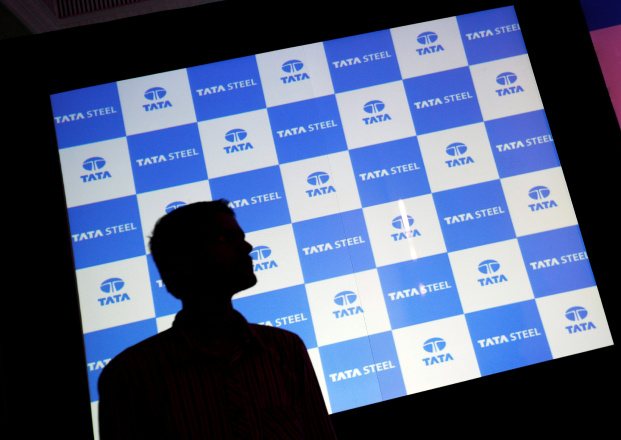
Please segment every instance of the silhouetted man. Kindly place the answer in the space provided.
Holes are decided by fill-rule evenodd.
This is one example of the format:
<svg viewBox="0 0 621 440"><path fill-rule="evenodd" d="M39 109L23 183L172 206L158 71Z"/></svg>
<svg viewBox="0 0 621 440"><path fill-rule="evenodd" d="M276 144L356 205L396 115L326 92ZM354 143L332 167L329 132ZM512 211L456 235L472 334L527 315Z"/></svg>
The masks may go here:
<svg viewBox="0 0 621 440"><path fill-rule="evenodd" d="M182 301L182 310L177 314L172 328L127 349L112 360L104 369L99 380L99 420L101 440L118 439L335 439L334 433L314 371L303 342L297 335L281 329L250 324L232 306L232 295L257 284L250 253L252 249L226 201L189 204L164 216L157 222L150 241L151 253L169 292Z"/></svg>

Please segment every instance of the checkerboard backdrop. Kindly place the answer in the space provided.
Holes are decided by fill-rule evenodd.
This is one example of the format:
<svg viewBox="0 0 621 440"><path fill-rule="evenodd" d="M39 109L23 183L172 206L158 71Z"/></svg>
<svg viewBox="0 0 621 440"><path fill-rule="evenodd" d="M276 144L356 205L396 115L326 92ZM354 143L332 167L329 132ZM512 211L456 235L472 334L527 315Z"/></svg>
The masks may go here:
<svg viewBox="0 0 621 440"><path fill-rule="evenodd" d="M507 7L147 76L51 96L67 200L94 413L98 407L97 379L106 362L126 348L170 327L181 304L166 291L147 247L156 219L186 203L228 198L252 246L258 285L235 296L233 305L251 322L280 327L300 335L308 349L330 412L336 412L613 344L514 10Z"/></svg>

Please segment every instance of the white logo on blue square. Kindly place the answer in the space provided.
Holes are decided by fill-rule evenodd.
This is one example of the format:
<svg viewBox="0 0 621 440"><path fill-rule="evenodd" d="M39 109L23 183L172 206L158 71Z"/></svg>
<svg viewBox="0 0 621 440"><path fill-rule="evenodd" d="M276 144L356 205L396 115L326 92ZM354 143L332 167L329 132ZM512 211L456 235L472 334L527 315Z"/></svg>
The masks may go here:
<svg viewBox="0 0 621 440"><path fill-rule="evenodd" d="M52 107L59 149L87 144L125 136L125 129L116 82L93 87L85 88L53 95L51 97Z"/></svg>
<svg viewBox="0 0 621 440"><path fill-rule="evenodd" d="M445 318L463 313L456 284L447 254L443 253L438 255L418 259L377 268L392 329L400 328Z"/></svg>
<svg viewBox="0 0 621 440"><path fill-rule="evenodd" d="M234 209L238 223L245 232L251 232L283 225L291 222L281 174L278 166L274 166L229 176L211 179L210 184L213 200L223 198L229 201L229 206Z"/></svg>
<svg viewBox="0 0 621 440"><path fill-rule="evenodd" d="M151 254L147 255L147 257L150 283L151 287L156 318L176 314L181 310L182 306L181 300L178 299L169 292L162 280L156 265Z"/></svg>
<svg viewBox="0 0 621 440"><path fill-rule="evenodd" d="M334 95L322 97L268 108L268 114L279 163L286 163L337 152L347 150L347 146L338 109Z"/></svg>
<svg viewBox="0 0 621 440"><path fill-rule="evenodd" d="M457 19L469 64L473 65L499 59L525 54L526 50L521 31L513 6L501 8L458 16Z"/></svg>
<svg viewBox="0 0 621 440"><path fill-rule="evenodd" d="M492 181L445 191L433 194L435 204L446 245L449 252L511 239L516 237L501 184L499 180Z"/></svg>
<svg viewBox="0 0 621 440"><path fill-rule="evenodd" d="M76 270L142 255L146 254L136 195L112 200L70 208L68 212Z"/></svg>
<svg viewBox="0 0 621 440"><path fill-rule="evenodd" d="M392 359L376 359L371 349L369 336L363 337L326 346L320 346L319 351L330 401L331 408L334 413L382 401L382 394L379 383L378 375L396 369L398 364L396 356ZM377 371L376 363L382 363L382 371ZM387 362L385 370L383 362Z"/></svg>
<svg viewBox="0 0 621 440"><path fill-rule="evenodd" d="M245 317L248 322L281 328L292 332L301 337L307 349L315 348L317 345L312 318L304 285L300 285L233 300L233 306Z"/></svg>
<svg viewBox="0 0 621 440"><path fill-rule="evenodd" d="M383 401L403 396L407 394L393 336L393 332L389 331L368 336L375 363L375 369L377 373L377 377Z"/></svg>
<svg viewBox="0 0 621 440"><path fill-rule="evenodd" d="M553 139L543 110L542 110L486 121L485 125L498 171L501 178L527 173L560 166Z"/></svg>
<svg viewBox="0 0 621 440"><path fill-rule="evenodd" d="M112 328L84 334L84 338L88 377L91 403L99 400L98 388L97 388L99 377L104 367L116 356L126 349L158 333L155 318Z"/></svg>
<svg viewBox="0 0 621 440"><path fill-rule="evenodd" d="M553 359L535 300L530 300L522 302L466 314L466 319L482 377L488 375Z"/></svg>
<svg viewBox="0 0 621 440"><path fill-rule="evenodd" d="M517 238L518 240L535 297L541 297L588 287L595 286L595 282L588 258L578 226L568 227Z"/></svg>
<svg viewBox="0 0 621 440"><path fill-rule="evenodd" d="M305 281L307 283L323 280L374 268L375 265L364 218L362 210L354 210L346 212L309 220L293 224L294 232Z"/></svg>
<svg viewBox="0 0 621 440"><path fill-rule="evenodd" d="M249 56L205 65L188 68L187 72L195 108L197 121L209 120L266 108L266 105L255 56Z"/></svg>
<svg viewBox="0 0 621 440"><path fill-rule="evenodd" d="M338 93L396 81L402 79L390 31L385 30L324 42L324 46L335 92Z"/></svg>
<svg viewBox="0 0 621 440"><path fill-rule="evenodd" d="M411 137L403 139L349 151L362 206L366 207L431 193L417 138Z"/></svg>
<svg viewBox="0 0 621 440"><path fill-rule="evenodd" d="M483 119L469 68L465 67L408 79L403 81L415 129L418 135L481 122Z"/></svg>
<svg viewBox="0 0 621 440"><path fill-rule="evenodd" d="M206 180L207 174L198 128L195 123L136 135L127 137L135 184L137 193L141 193Z"/></svg>

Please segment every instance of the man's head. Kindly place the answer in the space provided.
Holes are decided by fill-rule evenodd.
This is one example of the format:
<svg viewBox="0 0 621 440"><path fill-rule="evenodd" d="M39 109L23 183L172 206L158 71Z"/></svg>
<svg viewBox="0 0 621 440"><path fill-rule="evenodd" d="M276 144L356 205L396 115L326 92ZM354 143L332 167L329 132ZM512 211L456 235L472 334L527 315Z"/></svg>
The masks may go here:
<svg viewBox="0 0 621 440"><path fill-rule="evenodd" d="M209 202L200 202L184 206L173 211L158 220L150 240L150 249L163 281L170 293L185 302L213 302L228 301L235 293L253 286L256 282L250 255L252 246L245 241L245 235L235 219L235 215L224 200Z"/></svg>

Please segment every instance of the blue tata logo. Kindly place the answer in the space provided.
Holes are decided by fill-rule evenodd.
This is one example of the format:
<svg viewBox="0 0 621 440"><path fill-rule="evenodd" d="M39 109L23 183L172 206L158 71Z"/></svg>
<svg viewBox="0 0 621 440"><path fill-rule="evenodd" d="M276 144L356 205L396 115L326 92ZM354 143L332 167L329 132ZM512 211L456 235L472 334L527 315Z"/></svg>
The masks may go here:
<svg viewBox="0 0 621 440"><path fill-rule="evenodd" d="M373 114L381 112L385 107L385 105L382 101L376 100L372 101L370 101L365 104L364 104L363 108L366 113Z"/></svg>
<svg viewBox="0 0 621 440"><path fill-rule="evenodd" d="M499 74L496 78L496 82L500 85L504 86L508 86L516 82L517 80L517 75L511 72L506 72Z"/></svg>
<svg viewBox="0 0 621 440"><path fill-rule="evenodd" d="M431 44L437 41L438 37L436 33L432 32L424 32L420 34L419 34L417 38L418 43L425 45Z"/></svg>
<svg viewBox="0 0 621 440"><path fill-rule="evenodd" d="M291 75L280 78L284 84L295 82L307 79L311 79L307 73L295 73L300 71L305 65L299 60L290 60L283 63L281 69L286 73Z"/></svg>
<svg viewBox="0 0 621 440"><path fill-rule="evenodd" d="M544 200L550 195L550 191L547 187L543 186L537 186L529 189L528 196L532 199L538 201L538 203L528 205L532 212L533 211L543 210L559 206L554 200Z"/></svg>
<svg viewBox="0 0 621 440"><path fill-rule="evenodd" d="M94 171L98 170L102 168L106 165L106 161L103 158L99 157L93 157L86 159L83 163L83 168L87 171Z"/></svg>
<svg viewBox="0 0 621 440"><path fill-rule="evenodd" d="M150 101L154 101L150 104L143 105L144 111L149 111L156 110L169 107L173 107L169 100L164 101L160 101L166 96L167 93L165 89L161 87L154 87L149 89L144 93L144 97Z"/></svg>
<svg viewBox="0 0 621 440"><path fill-rule="evenodd" d="M397 217L395 217L392 221L392 226L397 229L404 229L404 224L402 215ZM408 227L413 225L414 221L413 217L412 217L408 215L407 216Z"/></svg>
<svg viewBox="0 0 621 440"><path fill-rule="evenodd" d="M424 342L423 347L424 350L430 353L435 353L441 351L446 347L446 343L443 339L435 337L435 338L428 339L428 340Z"/></svg>
<svg viewBox="0 0 621 440"><path fill-rule="evenodd" d="M455 159L452 159L445 162L449 168L474 163L474 160L469 156L462 156L467 152L467 147L465 144L457 142L449 145L446 149L446 153L451 156L455 157Z"/></svg>
<svg viewBox="0 0 621 440"><path fill-rule="evenodd" d="M241 142L245 140L248 134L245 130L237 128L229 131L225 134L225 138L227 142L236 143L233 145L227 146L223 148L227 154L243 151L255 148L248 142Z"/></svg>
<svg viewBox="0 0 621 440"><path fill-rule="evenodd" d="M96 180L100 180L112 177L108 171L97 171L102 169L106 165L106 161L100 157L91 157L84 161L82 166L86 171L93 172L79 177L84 181L82 182L87 182Z"/></svg>
<svg viewBox="0 0 621 440"><path fill-rule="evenodd" d="M490 274L494 273L498 271L500 267L500 265L497 261L493 260L485 260L479 264L478 269L481 273L486 274Z"/></svg>
<svg viewBox="0 0 621 440"><path fill-rule="evenodd" d="M395 217L391 222L393 227L403 231L396 234L390 234L394 241L399 241L405 239L412 238L422 235L417 229L408 229L413 225L414 221L413 217L407 215L405 219L401 216ZM408 221L406 226L405 221Z"/></svg>
<svg viewBox="0 0 621 440"><path fill-rule="evenodd" d="M115 304L126 300L130 300L129 294L125 293L117 293L122 290L125 285L124 281L120 278L109 278L101 283L100 290L109 296L102 298L97 299L102 307L111 304Z"/></svg>
<svg viewBox="0 0 621 440"><path fill-rule="evenodd" d="M500 270L500 265L497 261L493 260L486 260L478 264L478 271L484 275L488 275L490 276L477 280L480 284L482 286L504 282L508 280L505 275L501 274L497 275L492 275Z"/></svg>
<svg viewBox="0 0 621 440"><path fill-rule="evenodd" d="M381 112L385 109L385 105L382 101L376 100L367 102L363 107L363 109L366 113L374 115L368 118L362 118L366 125L382 122L393 119L386 113L381 115Z"/></svg>
<svg viewBox="0 0 621 440"><path fill-rule="evenodd" d="M282 70L287 73L294 73L299 71L303 68L304 64L299 60L290 60L285 62L282 66Z"/></svg>
<svg viewBox="0 0 621 440"><path fill-rule="evenodd" d="M577 306L575 307L569 308L565 313L566 318L572 321L580 321L586 318L588 314L587 310L586 309L582 307Z"/></svg>
<svg viewBox="0 0 621 440"><path fill-rule="evenodd" d="M499 74L496 78L496 82L500 85L505 87L494 91L500 96L524 92L524 90L520 85L514 86L510 86L517 81L517 75L511 72L506 72Z"/></svg>
<svg viewBox="0 0 621 440"><path fill-rule="evenodd" d="M446 342L441 338L435 337L429 339L423 343L423 348L426 352L435 354L423 360L426 366L429 366L434 364L446 362L454 359L450 353L438 354L439 352L444 350L446 346Z"/></svg>
<svg viewBox="0 0 621 440"><path fill-rule="evenodd" d="M167 214L183 206L186 206L186 203L181 201L177 201L171 203L166 206L165 211Z"/></svg>
<svg viewBox="0 0 621 440"><path fill-rule="evenodd" d="M166 95L166 91L164 88L160 87L154 87L150 89L149 89L144 93L144 97L150 101L154 101L162 99Z"/></svg>
<svg viewBox="0 0 621 440"><path fill-rule="evenodd" d="M274 260L267 260L273 252L269 247L265 246L255 246L250 253L250 257L257 263L253 263L254 270L255 272L270 269L278 266Z"/></svg>
<svg viewBox="0 0 621 440"><path fill-rule="evenodd" d="M571 321L576 323L565 327L568 331L569 334L573 334L597 328L592 322L580 322L585 320L588 314L587 310L584 308L579 306L568 308L568 310L565 313L566 318Z"/></svg>
<svg viewBox="0 0 621 440"><path fill-rule="evenodd" d="M427 47L416 49L416 50L420 56L445 50L441 45L430 45L437 41L438 37L436 33L432 32L424 32L419 34L417 38L418 43Z"/></svg>
<svg viewBox="0 0 621 440"><path fill-rule="evenodd" d="M225 139L229 142L239 142L243 140L247 137L247 133L245 130L241 129L235 129L228 131L225 135Z"/></svg>
<svg viewBox="0 0 621 440"><path fill-rule="evenodd" d="M344 308L332 312L337 319L342 317L351 316L359 313L363 313L363 309L359 305L350 307L349 306L356 302L357 298L358 298L357 294L351 291L344 291L335 295L334 299L334 303L339 306Z"/></svg>
<svg viewBox="0 0 621 440"><path fill-rule="evenodd" d="M330 185L324 186L320 186L327 183L330 178L328 174L322 171L318 171L311 174L307 177L307 182L311 185L315 186L316 188L306 191L309 197L313 197L328 194L336 191L334 187Z"/></svg>
<svg viewBox="0 0 621 440"><path fill-rule="evenodd" d="M540 200L544 199L548 197L550 193L550 191L547 187L543 186L538 186L531 188L528 193L529 197L534 200Z"/></svg>

